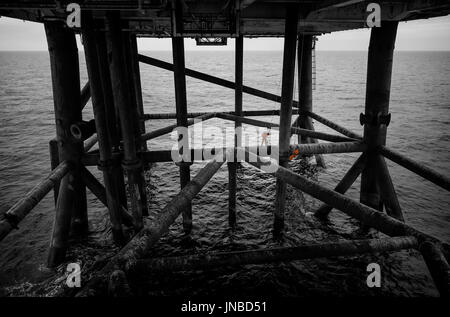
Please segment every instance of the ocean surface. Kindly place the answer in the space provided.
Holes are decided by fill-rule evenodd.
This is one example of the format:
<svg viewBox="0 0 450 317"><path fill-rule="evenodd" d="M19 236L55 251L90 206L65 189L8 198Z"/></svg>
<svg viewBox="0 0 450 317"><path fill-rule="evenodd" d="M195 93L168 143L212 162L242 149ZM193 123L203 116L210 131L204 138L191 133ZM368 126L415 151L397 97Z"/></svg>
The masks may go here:
<svg viewBox="0 0 450 317"><path fill-rule="evenodd" d="M260 265L242 266L238 268L222 268L209 272L190 272L174 273L137 282L139 294L162 295L184 294L273 295L296 296L321 294L340 295L434 296L438 294L421 257L414 250L395 253ZM287 230L283 241L274 241L271 234L275 183L273 178L245 164L238 172L237 229L229 230L227 218L227 169L225 164L193 202L193 231L191 237L184 237L179 218L149 256L161 256L294 245L366 237L360 233L358 223L338 211L333 211L327 224L320 223L308 214L320 205L318 201L289 187L286 217ZM0 52L0 213L4 212L50 172L48 142L55 134L49 60L47 52ZM450 52L396 52L394 62L390 108L392 119L388 129L387 145L450 177ZM65 265L52 272L45 265L54 214L53 195L52 191L0 245L0 287L5 295L50 295L64 284ZM332 52L318 51L317 55L316 86L314 93L314 111L354 131L363 134L358 115L364 110L367 52ZM446 191L399 166L387 161L407 223L420 230L450 243L450 197ZM77 262L87 268L106 259L118 250L112 245L107 213L104 206L88 193L90 235L86 241L75 243L69 252L68 260ZM281 91L282 51L244 53L244 84L277 94ZM175 112L173 73L141 64L142 89L146 113ZM232 90L187 77L188 112L233 111L234 94ZM179 190L178 168L172 163L154 164L147 174L150 215L148 222L162 209ZM293 162L291 168L332 189L357 158L357 154L333 154L325 156L327 169L316 169L313 157L309 165L305 160ZM186 67L234 81L234 52L186 52ZM366 286L366 266L372 262L380 263L382 270L382 288L372 290ZM244 94L244 110L279 109L279 104ZM204 145L212 142L208 129L215 127L232 127L233 123L213 118L203 124L206 129ZM149 149L171 149L174 141L167 134L148 143ZM172 124L175 120L153 120L146 123L147 131ZM143 52L150 56L172 62L171 52ZM88 81L84 59L80 52L81 85ZM346 194L359 199L359 179ZM92 109L89 103L82 114L85 119L93 118ZM333 132L317 122L314 128L319 131ZM191 175L195 174L204 164L193 164ZM269 122L278 122L279 117L259 117ZM275 132L270 138L270 144L277 144L278 137ZM90 169L101 179L101 174L94 168Z"/></svg>

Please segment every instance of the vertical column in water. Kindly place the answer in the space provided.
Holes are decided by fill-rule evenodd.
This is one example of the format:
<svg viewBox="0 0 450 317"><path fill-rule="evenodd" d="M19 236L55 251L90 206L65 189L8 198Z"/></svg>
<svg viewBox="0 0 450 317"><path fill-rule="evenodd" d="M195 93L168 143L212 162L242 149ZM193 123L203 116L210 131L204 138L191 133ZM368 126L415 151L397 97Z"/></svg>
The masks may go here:
<svg viewBox="0 0 450 317"><path fill-rule="evenodd" d="M129 110L133 119L135 136L136 147L137 151L142 151L146 142L142 140L141 136L142 132L142 127L141 123L143 118L140 114L142 111L142 101L141 90L137 88L136 80L140 77L135 75L135 63L132 45L132 37L131 33L127 31L128 32L122 32L123 40L123 51L125 59L125 67L128 83L129 94L131 98L131 102ZM143 164L139 169L138 185L142 204L142 213L144 216L148 216L146 188L146 183L144 173Z"/></svg>
<svg viewBox="0 0 450 317"><path fill-rule="evenodd" d="M85 56L91 91L92 102L94 113L97 134L99 146L99 152L100 158L99 163L99 167L102 171L106 192L106 196L108 209L112 226L112 232L114 241L119 244L124 243L124 236L122 231L121 216L121 206L120 197L115 179L113 166L115 163L112 158L112 152L111 139L108 130L108 125L105 107L106 102L103 93L101 77L101 69L99 63L100 58L96 46L97 39L95 35L94 24L90 15L84 15L82 32Z"/></svg>
<svg viewBox="0 0 450 317"><path fill-rule="evenodd" d="M291 5L286 7L285 33L284 42L283 69L280 114L279 145L279 166L288 167L288 161L291 131L292 108L294 81L297 33L298 20L299 16L299 9L297 5ZM284 230L284 216L286 193L286 183L281 179L277 177L276 184L276 198L274 220L274 234L278 235Z"/></svg>
<svg viewBox="0 0 450 317"><path fill-rule="evenodd" d="M62 179L59 191L53 228L48 258L48 267L54 267L64 260L66 252L71 224L72 222L72 230L78 233L87 233L88 227L85 186L82 181L80 170L81 166L80 160L83 153L83 144L81 140L76 140L71 136L70 129L71 124L81 121L82 117L81 112L80 82L78 52L74 32L58 22L46 22L45 28L50 58L56 128L56 134L60 161L67 161L71 163L73 169Z"/></svg>
<svg viewBox="0 0 450 317"><path fill-rule="evenodd" d="M389 106L393 55L398 23L399 22L383 21L380 27L372 27L368 56L365 109L365 114L361 116L361 121L364 125L364 141L368 146L368 160L361 176L361 185L360 202L377 209L382 210L382 203L380 195L379 185L377 182L377 175L380 164L377 164L376 149L378 145L385 145L387 128L387 122Z"/></svg>
<svg viewBox="0 0 450 317"><path fill-rule="evenodd" d="M100 32L96 32L96 43L99 65L99 74L101 82L103 94L108 135L111 143L112 151L115 155L120 155L120 143L121 139L120 126L120 122L118 114L118 110L114 103L114 100L109 67L107 49L105 36L105 32L98 31ZM111 167L115 185L120 202L123 207L127 208L127 199L123 167L115 162ZM101 27L105 27L104 23L102 23Z"/></svg>
<svg viewBox="0 0 450 317"><path fill-rule="evenodd" d="M311 118L302 111L306 111L313 112L313 93L312 86L313 82L312 73L312 54L314 37L311 35L301 33L298 37L298 82L299 104L299 116L297 123L299 128L306 129L314 131L314 127ZM308 137L298 135L298 143L318 143L317 139L313 139ZM321 154L315 154L317 165L325 168L325 162Z"/></svg>
<svg viewBox="0 0 450 317"><path fill-rule="evenodd" d="M109 12L107 16L106 42L107 46L111 81L113 91L114 103L118 109L123 142L124 156L123 154L122 166L126 172L128 184L128 195L130 200L131 210L133 217L135 229L140 230L143 226L142 216L144 207L142 201L139 183L141 176L142 164L137 155L135 126L138 124L135 121L136 117L133 111L135 111L130 93L130 89L127 76L126 61L124 54L123 37L121 26L120 14L117 12Z"/></svg>
<svg viewBox="0 0 450 317"><path fill-rule="evenodd" d="M131 50L130 52L131 64L133 79L134 88L136 95L137 108L139 119L139 126L141 134L145 134L146 128L145 130L144 110L141 80L139 63L138 56L138 52L137 39L135 34L131 33L130 36L130 46ZM143 141L141 145L143 151L147 151L147 143Z"/></svg>
<svg viewBox="0 0 450 317"><path fill-rule="evenodd" d="M177 125L179 127L188 127L187 122L187 102L186 89L185 66L184 43L184 37L173 37L172 42L174 73L176 107ZM180 171L180 177L181 189L190 181L190 168L191 162L186 162L182 161L179 163ZM192 226L192 206L190 202L189 205L184 209L182 214L183 218L183 228L186 233L190 233ZM187 148L183 148L183 153L190 150L188 146ZM189 145L189 137L185 144Z"/></svg>
<svg viewBox="0 0 450 317"><path fill-rule="evenodd" d="M243 95L243 35L239 35L236 39L235 52L235 116L242 116L243 104L242 105ZM237 169L239 165L237 161L237 153L235 150L234 157L235 162L229 162L228 164L229 177L228 181L229 191L229 197L228 201L229 211L229 223L230 227L234 227L236 224L236 202L237 180ZM240 130L242 128L242 124L239 120L235 122L234 144L235 148L242 146L242 134Z"/></svg>

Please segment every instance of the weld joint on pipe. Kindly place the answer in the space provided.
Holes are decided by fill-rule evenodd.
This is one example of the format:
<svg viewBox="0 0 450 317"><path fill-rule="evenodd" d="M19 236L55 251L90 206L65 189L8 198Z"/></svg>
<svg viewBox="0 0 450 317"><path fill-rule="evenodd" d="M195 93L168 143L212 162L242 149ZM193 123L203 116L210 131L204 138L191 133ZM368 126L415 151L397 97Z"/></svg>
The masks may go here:
<svg viewBox="0 0 450 317"><path fill-rule="evenodd" d="M138 159L134 160L123 160L122 163L122 168L125 170L135 170L140 168L141 166L142 168L142 161Z"/></svg>

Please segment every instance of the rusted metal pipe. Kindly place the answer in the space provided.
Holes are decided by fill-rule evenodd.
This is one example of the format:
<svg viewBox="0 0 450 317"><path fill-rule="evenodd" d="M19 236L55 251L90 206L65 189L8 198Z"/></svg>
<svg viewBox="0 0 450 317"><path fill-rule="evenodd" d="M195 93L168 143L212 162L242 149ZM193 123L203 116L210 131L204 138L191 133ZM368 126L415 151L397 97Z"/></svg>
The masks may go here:
<svg viewBox="0 0 450 317"><path fill-rule="evenodd" d="M152 259L138 260L131 265L128 273L133 278L141 278L153 274L176 271L200 270L215 269L221 267L254 264L261 264L275 262L293 261L326 257L359 255L359 254L380 252L395 251L404 249L417 248L418 244L416 238L412 237L396 237L390 238L349 241L303 245L294 247L287 247L256 250L225 252L196 255L173 257L175 256Z"/></svg>
<svg viewBox="0 0 450 317"><path fill-rule="evenodd" d="M251 110L247 111L242 111L240 116L272 116L279 115L279 110ZM144 120L159 119L176 119L176 113L157 113L153 114L144 114ZM191 112L187 113L187 118L193 118L204 115L218 113L223 114L238 115L236 111L227 111L223 112ZM293 109L292 113L297 114L299 110Z"/></svg>
<svg viewBox="0 0 450 317"><path fill-rule="evenodd" d="M0 241L3 240L12 229L17 228L18 225L29 213L48 193L56 184L60 183L61 179L70 171L71 167L70 162L64 161L56 167L45 179L38 184L19 201L15 204L3 215L4 219L0 220Z"/></svg>
<svg viewBox="0 0 450 317"><path fill-rule="evenodd" d="M242 34L236 38L235 53L235 112L238 117L242 117L243 99L243 41L244 39ZM228 202L228 209L229 213L228 220L230 228L236 226L236 202L237 180L237 169L239 163L235 162L228 162L228 189L229 193ZM240 121L235 121L234 146L237 147L242 147L242 135L239 130L242 125Z"/></svg>
<svg viewBox="0 0 450 317"><path fill-rule="evenodd" d="M379 186L380 194L386 210L387 214L401 221L404 221L402 210L400 206L394 186L391 178L389 172L387 165L384 159L379 153L375 154L375 159L377 170L377 179Z"/></svg>
<svg viewBox="0 0 450 317"><path fill-rule="evenodd" d="M450 179L447 177L437 172L421 163L415 161L395 151L384 146L379 146L378 150L383 156L398 164L411 171L419 175L433 183L449 191L450 191Z"/></svg>
<svg viewBox="0 0 450 317"><path fill-rule="evenodd" d="M321 154L342 153L363 152L368 148L365 144L361 142L343 142L339 143L326 143L308 144L290 145L290 153L295 152L293 151L298 149L299 155L312 154Z"/></svg>
<svg viewBox="0 0 450 317"><path fill-rule="evenodd" d="M134 88L136 95L137 109L137 113L139 117L139 124L140 134L145 134L146 130L145 128L144 111L144 107L143 102L141 81L139 61L138 60L138 50L136 34L131 33L129 38L130 42L130 50L131 68L133 79ZM148 150L146 142L142 142L141 147L142 145L142 151L146 151Z"/></svg>
<svg viewBox="0 0 450 317"><path fill-rule="evenodd" d="M312 72L313 65L312 64L312 55L314 43L314 36L312 35L302 33L298 35L298 83L299 105L300 111L312 111L313 107L313 91L312 87L313 83ZM314 127L310 116L300 115L297 119L298 126L297 127L306 130L314 131ZM306 134L298 134L298 143L318 143L317 138L312 138ZM315 157L317 165L323 168L326 168L325 160L321 154L316 154Z"/></svg>
<svg viewBox="0 0 450 317"><path fill-rule="evenodd" d="M317 132L313 130L308 129L304 129L296 127L291 127L291 133L294 134L309 136L313 139L317 139L329 141L334 142L342 142L357 141L351 138L321 132ZM278 130L280 125L276 123L273 123L254 119L239 117L235 115L227 113L216 113L216 117L226 120L230 120L236 122L238 122L260 127L271 128Z"/></svg>
<svg viewBox="0 0 450 317"><path fill-rule="evenodd" d="M235 90L236 84L233 82L207 74L190 69L186 67L185 72L187 76L222 86L228 88ZM276 102L281 102L281 97L274 94L259 90L255 88L250 87L243 85L243 92L252 95L265 99ZM150 57L142 55L139 55L139 61L143 63L171 71L174 69L173 64L169 63ZM297 106L297 102L293 101L293 106Z"/></svg>
<svg viewBox="0 0 450 317"><path fill-rule="evenodd" d="M367 154L363 153L355 162L352 166L337 185L334 190L335 191L341 194L345 194L345 193L351 186L355 181L363 170L367 160ZM326 204L322 204L315 212L314 214L316 217L323 218L327 217L331 211L333 207Z"/></svg>
<svg viewBox="0 0 450 317"><path fill-rule="evenodd" d="M85 141L84 146L84 151L85 153L89 151L96 143L97 145L98 139L97 135L93 135L93 136Z"/></svg>
<svg viewBox="0 0 450 317"><path fill-rule="evenodd" d="M89 190L108 208L107 190L105 188L90 171L83 167L81 172L83 180ZM120 208L120 214L122 222L127 226L133 226L133 216L129 215L125 207L121 205Z"/></svg>
<svg viewBox="0 0 450 317"><path fill-rule="evenodd" d="M317 114L310 111L302 111L301 110L300 115L306 115L325 125L330 128L350 138L357 139L362 139L362 136L351 131L346 128L323 117Z"/></svg>
<svg viewBox="0 0 450 317"><path fill-rule="evenodd" d="M379 27L371 29L367 66L366 92L365 103L365 114L360 117L368 120L360 120L364 127L364 134L363 139L371 152L380 145L385 145L386 141L387 125L380 122L374 122L374 118L379 118L388 115L389 108L392 68L394 51L398 22L396 21L387 21ZM380 187L384 185L377 182L379 172L377 166L376 155L373 154L369 156L366 166L361 175L360 201L365 204L381 211L383 210L383 204L380 193Z"/></svg>
<svg viewBox="0 0 450 317"><path fill-rule="evenodd" d="M442 252L434 243L429 242L425 242L420 245L419 249L425 261L433 279L436 286L439 291L441 296L447 298L450 296L450 266L444 256Z"/></svg>
<svg viewBox="0 0 450 317"><path fill-rule="evenodd" d="M71 230L76 235L86 235L88 230L86 191L79 172L81 166L80 161L84 151L82 142L70 137L70 124L82 121L82 109L80 91L79 56L74 31L68 28L61 22L51 21L44 23L50 59L56 128L56 133L59 149L60 161L67 161L73 163L73 169L61 180L53 229L48 258L48 266L53 267L64 261L67 244L67 239Z"/></svg>
<svg viewBox="0 0 450 317"><path fill-rule="evenodd" d="M163 135L172 132L178 125L179 124L175 124L143 134L141 137L143 141L147 141ZM187 120L187 126L193 125L195 122L201 120L201 121L205 121L211 118L215 117L216 113L208 113L195 118Z"/></svg>
<svg viewBox="0 0 450 317"><path fill-rule="evenodd" d="M122 163L123 167L127 174L128 184L128 195L130 199L132 214L134 218L136 230L140 230L143 226L143 222L142 217L147 206L144 206L141 199L139 186L141 177L142 164L137 156L137 146L135 136L136 126L137 122L135 122L137 118L134 114L135 108L130 111L132 100L131 92L127 79L127 74L126 63L124 54L123 39L122 33L120 27L120 12L110 12L107 16L107 22L106 41L109 59L111 81L113 90L114 102L120 113L120 123L123 140L124 155Z"/></svg>
<svg viewBox="0 0 450 317"><path fill-rule="evenodd" d="M185 67L184 42L184 37L172 37L172 46L174 70L174 79L177 122L177 127L188 127L187 112L187 101L186 88ZM183 227L186 234L190 233L192 229L192 207L190 202L182 212L183 223ZM190 181L190 164L186 164L185 162L180 162L179 166L180 180L181 189ZM186 147L182 149L189 151L189 142L187 142Z"/></svg>
<svg viewBox="0 0 450 317"><path fill-rule="evenodd" d="M224 161L240 162L234 154L234 161L227 157L227 151L239 151L239 148L227 147L218 147L216 148L190 148L191 154L192 162L211 160L212 157L215 157L221 153L222 157L220 158ZM148 163L165 162L173 162L171 150L153 150L151 151L139 153L143 161ZM245 150L246 150L261 156L267 156L271 155L272 148L276 149L278 147L266 146L259 147L253 146L243 148L243 157L246 155ZM88 153L83 157L82 161L85 166L97 166L99 161L99 153ZM120 153L115 153L112 158L115 161L120 161ZM245 160L249 159L247 154Z"/></svg>
<svg viewBox="0 0 450 317"><path fill-rule="evenodd" d="M58 142L57 142L56 138L49 141L49 150L50 154L51 170L53 171L60 164L59 155ZM59 193L60 182L58 180L54 185L53 189L54 195L54 199L55 207L56 207L58 195Z"/></svg>
<svg viewBox="0 0 450 317"><path fill-rule="evenodd" d="M273 176L282 178L288 183L305 193L310 195L356 219L366 225L374 228L390 236L415 236L420 244L426 241L436 243L444 249L447 258L450 254L450 246L433 237L419 231L394 218L393 218L370 207L360 203L333 190L325 187L316 182L310 180L303 176L297 174L283 167L279 166L275 172L271 173ZM258 168L262 165L269 164L259 159L257 163L249 162L252 165Z"/></svg>
<svg viewBox="0 0 450 317"><path fill-rule="evenodd" d="M290 154L289 149L291 133L292 109L294 81L296 50L299 9L297 4L291 4L286 8L285 29L283 59L282 82L281 93L280 116L279 141L278 143L279 149L279 157L278 161L280 166L288 167L288 158ZM274 220L273 227L275 236L281 234L284 229L284 217L286 194L286 184L283 179L277 178L276 184Z"/></svg>
<svg viewBox="0 0 450 317"><path fill-rule="evenodd" d="M87 104L91 96L90 93L90 85L89 80L83 87L80 93L81 101L81 108L84 109L84 108Z"/></svg>
<svg viewBox="0 0 450 317"><path fill-rule="evenodd" d="M138 259L144 256L155 243L167 232L169 228L179 216L184 209L201 190L221 167L224 163L213 160L204 166L192 180L166 205L152 222L151 227L145 228L135 235L133 239L112 258L99 273L98 275L89 281L86 285L76 296L87 296L93 292L97 286L108 276L110 272L119 268L127 271L130 266Z"/></svg>
<svg viewBox="0 0 450 317"><path fill-rule="evenodd" d="M113 238L117 244L122 244L125 240L122 229L121 212L121 204L119 200L118 189L115 184L112 166L113 165L112 156L112 147L110 137L108 131L108 126L105 105L106 104L103 92L102 82L100 74L101 72L96 44L98 37L104 35L94 31L94 27L92 18L87 12L84 16L84 21L82 31L85 56L88 74L91 85L92 102L95 119L91 121L91 128L97 126L97 133L99 145L99 167L101 168L106 189L107 206L108 208ZM86 174L85 168L82 174Z"/></svg>
<svg viewBox="0 0 450 317"><path fill-rule="evenodd" d="M112 154L113 156L121 152L120 145L121 131L118 112L118 108L115 106L109 66L108 54L105 35L104 31L96 33L96 45L100 70L99 74L101 82L103 94L105 112L108 134L112 148ZM123 167L119 164L113 164L112 169L113 179L114 185L117 189L119 198L122 206L128 206ZM104 27L104 22L101 22L100 27Z"/></svg>

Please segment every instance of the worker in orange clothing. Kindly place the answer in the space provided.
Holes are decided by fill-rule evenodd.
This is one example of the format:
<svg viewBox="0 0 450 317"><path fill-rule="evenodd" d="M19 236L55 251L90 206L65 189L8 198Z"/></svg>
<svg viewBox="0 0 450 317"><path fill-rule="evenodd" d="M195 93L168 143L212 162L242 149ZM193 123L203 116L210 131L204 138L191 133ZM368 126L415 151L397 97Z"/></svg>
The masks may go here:
<svg viewBox="0 0 450 317"><path fill-rule="evenodd" d="M297 149L295 149L289 157L288 160L289 158L289 162L290 161L294 158L299 154L299 150Z"/></svg>

